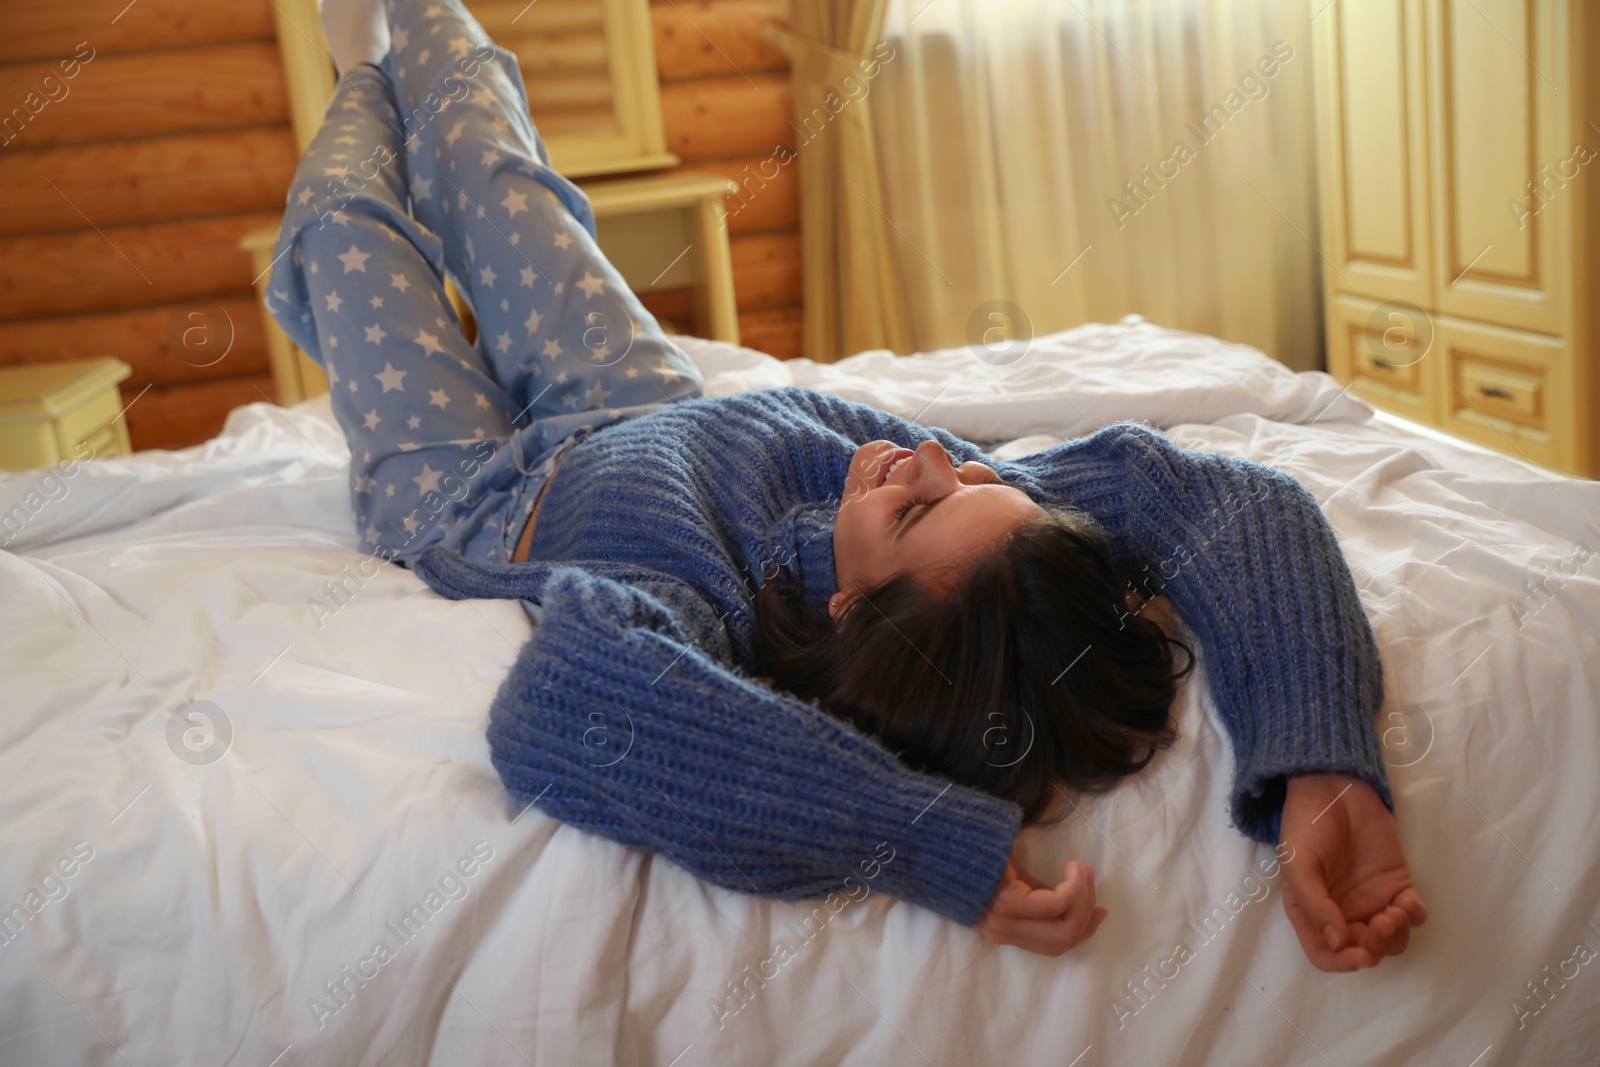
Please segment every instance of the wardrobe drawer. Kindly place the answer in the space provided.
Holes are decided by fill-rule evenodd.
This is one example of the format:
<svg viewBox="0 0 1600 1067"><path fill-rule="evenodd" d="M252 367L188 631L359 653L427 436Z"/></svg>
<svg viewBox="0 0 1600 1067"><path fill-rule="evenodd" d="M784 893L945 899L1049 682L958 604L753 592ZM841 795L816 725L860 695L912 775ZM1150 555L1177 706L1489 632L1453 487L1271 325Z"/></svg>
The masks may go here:
<svg viewBox="0 0 1600 1067"><path fill-rule="evenodd" d="M1532 462L1567 470L1578 469L1570 398L1574 387L1570 351L1563 339L1446 316L1438 316L1438 356L1442 358L1445 379L1443 428Z"/></svg>
<svg viewBox="0 0 1600 1067"><path fill-rule="evenodd" d="M1546 368L1503 361L1491 361L1479 356L1463 354L1455 363L1456 382L1466 400L1484 416L1505 418L1540 431L1546 430L1544 402Z"/></svg>

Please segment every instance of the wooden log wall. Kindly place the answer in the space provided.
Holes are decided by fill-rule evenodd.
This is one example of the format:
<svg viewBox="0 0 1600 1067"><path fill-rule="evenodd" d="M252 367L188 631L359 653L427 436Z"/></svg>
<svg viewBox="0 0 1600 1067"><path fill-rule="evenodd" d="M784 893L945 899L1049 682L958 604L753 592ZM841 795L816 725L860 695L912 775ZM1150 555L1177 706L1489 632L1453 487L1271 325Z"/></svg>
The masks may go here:
<svg viewBox="0 0 1600 1067"><path fill-rule="evenodd" d="M248 258L236 248L243 233L278 218L296 158L270 0L134 0L5 0L0 5L0 257L0 365L114 356L133 366L122 395L133 402L127 416L135 448L177 448L214 436L232 407L275 396ZM651 10L669 147L689 170L721 173L741 183L741 195L730 197L728 222L743 343L785 358L799 354L801 286L797 165L789 149L791 106L787 62L759 36L763 22L787 18L787 0L653 0ZM651 294L646 301L659 317L680 322L690 317L687 292Z"/></svg>
<svg viewBox="0 0 1600 1067"><path fill-rule="evenodd" d="M788 0L652 0L652 18L668 149L684 160L681 169L721 174L741 184L741 193L727 198L728 224L742 344L786 359L800 355L802 276L800 253L798 161L794 157L790 79L787 59L760 37L763 23L788 20ZM657 316L681 321L689 317L687 294L651 294L644 301Z"/></svg>

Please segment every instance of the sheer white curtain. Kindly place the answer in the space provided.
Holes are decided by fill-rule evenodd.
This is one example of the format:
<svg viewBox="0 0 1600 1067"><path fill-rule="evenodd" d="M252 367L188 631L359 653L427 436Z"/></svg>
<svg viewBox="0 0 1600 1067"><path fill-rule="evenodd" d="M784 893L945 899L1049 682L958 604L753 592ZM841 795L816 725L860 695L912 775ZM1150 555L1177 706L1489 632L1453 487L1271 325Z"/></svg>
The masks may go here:
<svg viewBox="0 0 1600 1067"><path fill-rule="evenodd" d="M869 93L892 233L917 349L994 342L996 329L1031 329L1035 335L1134 312L1158 323L1255 345L1298 370L1320 365L1322 345L1309 23L1307 0L889 0L883 33L895 52L876 75Z"/></svg>

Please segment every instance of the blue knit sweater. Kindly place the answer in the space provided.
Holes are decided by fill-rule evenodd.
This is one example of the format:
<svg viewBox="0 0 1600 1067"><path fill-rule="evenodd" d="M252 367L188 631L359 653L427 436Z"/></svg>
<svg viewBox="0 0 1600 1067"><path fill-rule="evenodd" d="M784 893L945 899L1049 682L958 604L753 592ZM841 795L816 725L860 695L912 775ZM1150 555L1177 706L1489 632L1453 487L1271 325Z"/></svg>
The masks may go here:
<svg viewBox="0 0 1600 1067"><path fill-rule="evenodd" d="M525 563L491 564L433 547L416 562L416 573L446 597L519 597L537 605L538 624L492 705L487 740L507 789L564 822L670 858L699 876L730 889L791 899L825 896L888 842L894 858L878 870L873 887L971 926L993 898L1018 829L1020 809L1007 801L910 769L854 727L749 678L756 638L755 597L770 561L785 564L800 579L804 599L819 604L835 591L832 530L849 463L857 445L882 437L909 448L933 436L959 461L980 460L1039 503L1070 504L1090 514L1107 532L1118 568L1140 590L1164 590L1204 650L1217 710L1232 740L1236 766L1230 815L1255 840L1275 844L1288 773L1339 770L1365 779L1394 807L1373 721L1382 699L1382 662L1336 538L1314 500L1293 478L1247 461L1179 449L1151 429L1122 423L1014 461L996 461L970 442L851 401L797 387L678 402L596 432L574 448L549 486Z"/></svg>

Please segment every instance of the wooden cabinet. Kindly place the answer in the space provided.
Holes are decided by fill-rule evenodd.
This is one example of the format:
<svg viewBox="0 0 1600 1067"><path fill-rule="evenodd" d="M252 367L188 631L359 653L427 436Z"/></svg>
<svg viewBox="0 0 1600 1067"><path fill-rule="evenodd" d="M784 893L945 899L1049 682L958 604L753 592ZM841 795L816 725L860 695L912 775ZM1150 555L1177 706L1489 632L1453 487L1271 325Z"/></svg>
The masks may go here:
<svg viewBox="0 0 1600 1067"><path fill-rule="evenodd" d="M59 463L129 454L131 449L118 385L130 375L130 367L119 360L107 358L0 368L0 471L20 471Z"/></svg>
<svg viewBox="0 0 1600 1067"><path fill-rule="evenodd" d="M1590 476L1600 475L1600 352L1597 345L1600 246L1600 70L1584 60L1600 53L1600 6L1583 0L1339 0L1315 20L1315 62L1329 372L1374 404L1539 464Z"/></svg>

